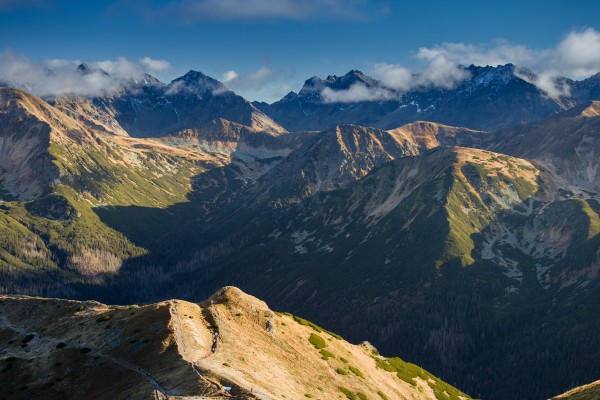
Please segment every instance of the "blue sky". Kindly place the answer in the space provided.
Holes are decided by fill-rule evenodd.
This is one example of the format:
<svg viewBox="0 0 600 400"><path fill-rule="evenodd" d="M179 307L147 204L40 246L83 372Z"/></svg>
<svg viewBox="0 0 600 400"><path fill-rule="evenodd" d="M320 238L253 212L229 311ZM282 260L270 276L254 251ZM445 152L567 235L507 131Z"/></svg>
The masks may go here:
<svg viewBox="0 0 600 400"><path fill-rule="evenodd" d="M432 61L420 49L442 49L445 56L458 61L512 61L511 56L535 70L538 54L550 54L569 34L598 33L600 29L600 0L545 1L458 1L310 0L87 1L37 0L0 0L0 50L10 49L33 63L52 59L93 61L114 60L121 56L136 62L146 57L166 61L170 65L149 70L163 81L169 81L191 69L200 70L218 79L226 80L233 89L252 100L274 100L290 90L298 91L304 80L311 76L341 75L352 69L360 69L368 73L382 72L382 65L399 67L415 72L428 68ZM567 68L561 64L554 68L556 74L582 75L582 68ZM596 67L596 60L586 60L587 71ZM496 57L499 47L504 49L502 56ZM464 45L459 49L444 44ZM590 37L591 45L595 45L595 37Z"/></svg>

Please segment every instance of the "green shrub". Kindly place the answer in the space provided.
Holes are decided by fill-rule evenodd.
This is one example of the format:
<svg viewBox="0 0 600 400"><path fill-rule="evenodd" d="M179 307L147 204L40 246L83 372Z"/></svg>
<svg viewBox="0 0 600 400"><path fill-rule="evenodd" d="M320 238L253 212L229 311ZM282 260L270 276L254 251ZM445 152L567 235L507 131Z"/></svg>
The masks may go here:
<svg viewBox="0 0 600 400"><path fill-rule="evenodd" d="M303 395L308 398L312 398L314 397L310 394L306 393Z"/></svg>
<svg viewBox="0 0 600 400"><path fill-rule="evenodd" d="M349 362L346 358L342 357L340 357L340 360L345 363L348 363Z"/></svg>
<svg viewBox="0 0 600 400"><path fill-rule="evenodd" d="M336 368L336 372L341 375L348 375L348 371L342 368Z"/></svg>
<svg viewBox="0 0 600 400"><path fill-rule="evenodd" d="M375 358L377 367L385 370L389 372L395 372L399 378L408 383L416 386L416 377L420 378L429 384L437 398L441 398L453 400L458 400L460 396L467 397L457 389L429 373L420 367L414 364L406 362L399 358Z"/></svg>
<svg viewBox="0 0 600 400"><path fill-rule="evenodd" d="M292 317L295 321L304 326L306 326L310 327L320 333L327 333L335 338L339 340L343 340L343 338L339 335L326 330L319 326L309 321L297 316L288 313L284 313L284 314Z"/></svg>
<svg viewBox="0 0 600 400"><path fill-rule="evenodd" d="M340 387L337 388L350 400L356 400L356 396L349 390L346 388L340 386Z"/></svg>
<svg viewBox="0 0 600 400"><path fill-rule="evenodd" d="M314 334L311 334L308 340L315 348L319 350L324 348L327 347L327 344L323 338L318 335Z"/></svg>
<svg viewBox="0 0 600 400"><path fill-rule="evenodd" d="M360 392L358 392L357 395L360 400L368 400L368 397L364 394Z"/></svg>
<svg viewBox="0 0 600 400"><path fill-rule="evenodd" d="M383 400L389 400L389 399L382 391L378 391L377 393L382 399Z"/></svg>
<svg viewBox="0 0 600 400"><path fill-rule="evenodd" d="M361 378L365 378L364 377L361 371L355 367L351 366L349 366L349 370L357 376Z"/></svg>
<svg viewBox="0 0 600 400"><path fill-rule="evenodd" d="M323 359L326 360L328 360L330 358L335 358L335 355L332 353L326 350L322 349L321 351L320 349L320 354L321 354Z"/></svg>

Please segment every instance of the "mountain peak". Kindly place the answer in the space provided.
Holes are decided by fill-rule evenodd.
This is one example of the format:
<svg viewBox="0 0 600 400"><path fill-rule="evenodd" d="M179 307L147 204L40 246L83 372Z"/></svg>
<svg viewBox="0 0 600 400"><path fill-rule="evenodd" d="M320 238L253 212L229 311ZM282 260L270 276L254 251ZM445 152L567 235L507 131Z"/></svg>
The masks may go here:
<svg viewBox="0 0 600 400"><path fill-rule="evenodd" d="M199 71L191 70L184 75L172 81L171 85L183 86L190 91L200 93L212 92L222 93L229 90L219 81Z"/></svg>
<svg viewBox="0 0 600 400"><path fill-rule="evenodd" d="M266 303L259 299L244 292L240 289L234 286L227 286L220 289L211 296L204 304L208 305L219 304L229 304L234 305L235 309L239 311L244 311L248 314L258 311L262 314L272 313Z"/></svg>
<svg viewBox="0 0 600 400"><path fill-rule="evenodd" d="M78 65L77 70L83 72L87 72L91 70L90 66L86 63L82 63Z"/></svg>
<svg viewBox="0 0 600 400"><path fill-rule="evenodd" d="M509 64L493 66L479 66L471 65L465 68L471 75L471 79L466 81L467 86L501 86L505 85L513 79L515 78L515 73L516 67L510 63Z"/></svg>
<svg viewBox="0 0 600 400"><path fill-rule="evenodd" d="M110 76L111 75L104 70L103 69L92 66L86 63L81 63L76 68L78 72L84 75L87 75L95 72L99 72L104 75L106 76ZM51 69L49 72L54 73Z"/></svg>
<svg viewBox="0 0 600 400"><path fill-rule="evenodd" d="M373 78L370 77L358 70L351 70L343 76L336 79L331 83L330 87L335 90L346 90L352 86L359 83L369 87L378 86L379 82Z"/></svg>
<svg viewBox="0 0 600 400"><path fill-rule="evenodd" d="M209 77L203 73L199 71L193 70L189 70L188 72L181 77L182 78L186 80L195 80L207 78Z"/></svg>
<svg viewBox="0 0 600 400"><path fill-rule="evenodd" d="M313 76L305 81L303 86L299 92L299 95L306 95L313 92L320 91L324 85L324 80L316 76Z"/></svg>
<svg viewBox="0 0 600 400"><path fill-rule="evenodd" d="M143 83L149 85L163 85L163 81L162 83L160 80L153 76L149 74L145 73L143 79Z"/></svg>
<svg viewBox="0 0 600 400"><path fill-rule="evenodd" d="M379 81L369 76L358 70L352 70L342 76L330 75L324 80L316 76L314 76L306 80L302 88L298 94L301 96L320 99L320 92L326 87L337 91L340 90L346 90L356 84L361 84L367 87L379 86Z"/></svg>

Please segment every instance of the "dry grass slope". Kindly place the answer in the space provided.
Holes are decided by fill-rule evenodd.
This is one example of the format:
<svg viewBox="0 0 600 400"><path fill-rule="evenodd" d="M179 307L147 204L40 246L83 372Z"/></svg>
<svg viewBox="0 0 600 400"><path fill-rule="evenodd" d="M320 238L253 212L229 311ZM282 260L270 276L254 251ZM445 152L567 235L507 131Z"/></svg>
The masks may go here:
<svg viewBox="0 0 600 400"><path fill-rule="evenodd" d="M600 399L600 380L592 383L575 388L553 398L550 400L593 400Z"/></svg>
<svg viewBox="0 0 600 400"><path fill-rule="evenodd" d="M0 398L42 398L148 399L152 398L197 399L233 398L240 399L337 399L354 398L425 399L448 398L436 396L430 383L420 378L408 383L397 375L378 366L381 361L374 348L366 343L353 345L325 331L318 332L331 356L326 357L308 341L312 335L316 335L315 327L297 322L292 316L272 312L265 303L233 287L225 287L202 304L173 300L145 306L107 306L99 303L25 297L0 296L0 364L3 384L0 388Z"/></svg>

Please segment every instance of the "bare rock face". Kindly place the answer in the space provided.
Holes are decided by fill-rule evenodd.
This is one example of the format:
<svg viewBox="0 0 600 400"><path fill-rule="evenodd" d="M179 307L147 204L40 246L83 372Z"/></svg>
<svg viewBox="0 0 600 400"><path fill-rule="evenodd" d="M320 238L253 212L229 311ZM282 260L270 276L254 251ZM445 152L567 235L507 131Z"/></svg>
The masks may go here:
<svg viewBox="0 0 600 400"><path fill-rule="evenodd" d="M381 393L393 399L435 399L442 385L422 371L408 382L396 374L380 367L389 361L377 355L373 346L363 345L355 346L305 320L286 314L274 314L265 303L233 287L224 287L200 305L176 300L144 306L108 306L95 302L4 296L0 297L0 340L4 344L0 353L2 381L0 398L84 399L187 399L210 398L261 399L340 398L347 393L375 398ZM445 383L442 390L453 390L454 398L469 399L465 395Z"/></svg>

